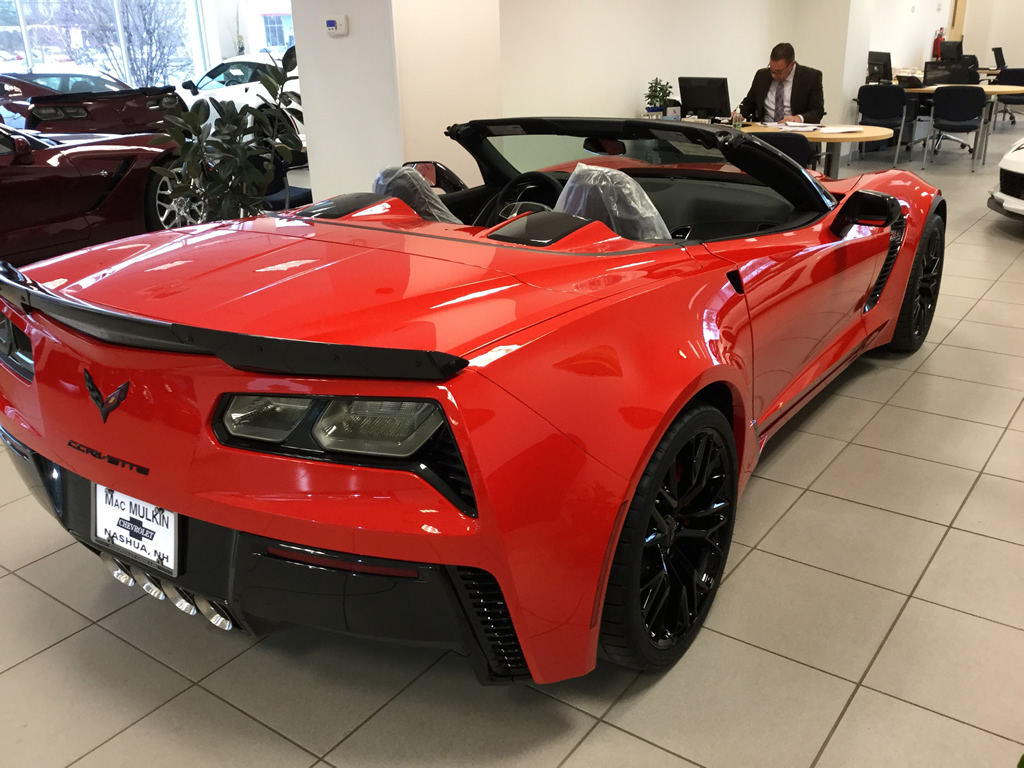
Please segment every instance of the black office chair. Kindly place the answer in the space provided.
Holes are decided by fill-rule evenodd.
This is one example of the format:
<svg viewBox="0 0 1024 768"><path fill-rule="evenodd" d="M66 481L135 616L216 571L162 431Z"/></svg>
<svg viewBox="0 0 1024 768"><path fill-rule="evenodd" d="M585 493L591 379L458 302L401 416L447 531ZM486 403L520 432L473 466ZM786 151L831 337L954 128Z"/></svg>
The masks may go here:
<svg viewBox="0 0 1024 768"><path fill-rule="evenodd" d="M907 130L912 140L913 134L912 126L917 117L908 109L908 100L904 89L896 85L862 85L859 90L857 100L861 117L859 124L864 125L890 128L897 133L896 151L893 162L893 168L897 163L901 145L904 145L904 134ZM862 158L865 144L861 142L858 146ZM912 141L906 143L908 152L912 150ZM851 150L850 161L853 155Z"/></svg>
<svg viewBox="0 0 1024 768"><path fill-rule="evenodd" d="M814 153L809 142L806 137L798 133L790 132L765 132L756 134L757 138L771 145L791 158L804 168L810 168L814 159Z"/></svg>
<svg viewBox="0 0 1024 768"><path fill-rule="evenodd" d="M1024 94L1000 95L998 101L1000 108L997 116L1002 114L1004 121L1008 116L1012 125L1016 124L1015 114L1011 106L1024 105ZM1010 68L1001 70L994 83L998 85L1007 85L1024 86L1024 68Z"/></svg>
<svg viewBox="0 0 1024 768"><path fill-rule="evenodd" d="M287 174L288 168L281 157L274 154L274 174L268 186L264 201L264 209L268 211L281 211L312 204L312 191L308 188L292 186L288 181Z"/></svg>
<svg viewBox="0 0 1024 768"><path fill-rule="evenodd" d="M972 156L971 171L974 172L984 118L986 96L984 90L978 86L956 85L949 85L938 89L934 92L931 113L931 125L926 139L922 170L926 167L930 151L937 153L943 137L958 141L964 149L969 146L965 142L947 135L951 133L975 133L974 138L969 150ZM933 149L931 146L933 138L935 142Z"/></svg>
<svg viewBox="0 0 1024 768"><path fill-rule="evenodd" d="M993 47L992 50L995 60L995 68L1001 70L1006 69L1006 63L1002 48L1003 47Z"/></svg>

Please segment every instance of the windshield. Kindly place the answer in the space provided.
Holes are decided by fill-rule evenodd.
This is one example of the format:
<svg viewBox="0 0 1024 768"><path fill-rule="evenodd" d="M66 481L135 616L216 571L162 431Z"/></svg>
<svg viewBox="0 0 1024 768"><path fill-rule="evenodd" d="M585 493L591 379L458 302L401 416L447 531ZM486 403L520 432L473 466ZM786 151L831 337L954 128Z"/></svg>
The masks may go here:
<svg viewBox="0 0 1024 768"><path fill-rule="evenodd" d="M39 73L18 74L19 79L62 93L116 91L128 88L126 84L102 74L81 74L77 73L61 74Z"/></svg>
<svg viewBox="0 0 1024 768"><path fill-rule="evenodd" d="M256 80L258 71L265 71L266 67L257 63L241 61L242 62L225 62L213 68L200 80L196 87L200 90L209 90L241 84Z"/></svg>

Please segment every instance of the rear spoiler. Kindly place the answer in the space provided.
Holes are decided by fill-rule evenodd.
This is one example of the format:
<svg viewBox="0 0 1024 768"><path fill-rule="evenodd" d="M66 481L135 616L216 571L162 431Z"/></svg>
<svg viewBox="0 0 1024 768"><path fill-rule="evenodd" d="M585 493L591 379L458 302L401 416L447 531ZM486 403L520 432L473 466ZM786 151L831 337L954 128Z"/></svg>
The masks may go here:
<svg viewBox="0 0 1024 768"><path fill-rule="evenodd" d="M85 335L107 343L142 349L214 356L237 370L316 377L444 381L469 365L466 359L442 352L345 345L257 336L208 329L160 321L116 312L58 295L23 274L5 261L0 261L0 297L13 307L28 314L38 312Z"/></svg>
<svg viewBox="0 0 1024 768"><path fill-rule="evenodd" d="M158 97L177 92L173 86L158 87L131 89L124 89L113 91L82 91L30 97L28 100L31 105L88 102L107 100L131 98L137 96Z"/></svg>

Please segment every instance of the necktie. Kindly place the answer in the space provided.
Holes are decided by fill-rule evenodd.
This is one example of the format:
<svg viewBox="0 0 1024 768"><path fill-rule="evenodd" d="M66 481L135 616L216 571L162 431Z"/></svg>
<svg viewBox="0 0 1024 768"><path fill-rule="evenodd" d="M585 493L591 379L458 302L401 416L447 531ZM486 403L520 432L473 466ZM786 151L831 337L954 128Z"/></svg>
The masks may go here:
<svg viewBox="0 0 1024 768"><path fill-rule="evenodd" d="M784 106L784 81L776 81L775 103L774 110L774 122L781 122L785 115Z"/></svg>

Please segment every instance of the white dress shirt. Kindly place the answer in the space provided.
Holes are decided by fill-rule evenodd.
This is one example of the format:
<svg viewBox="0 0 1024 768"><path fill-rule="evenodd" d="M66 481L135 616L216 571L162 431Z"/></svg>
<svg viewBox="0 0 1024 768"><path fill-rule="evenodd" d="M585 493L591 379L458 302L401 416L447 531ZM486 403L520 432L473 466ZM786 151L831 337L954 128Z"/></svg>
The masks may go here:
<svg viewBox="0 0 1024 768"><path fill-rule="evenodd" d="M792 99L791 101L794 75L798 65L794 63L792 70L783 82L783 116L792 115ZM770 122L773 119L775 112L777 85L777 81L773 79L764 101L765 119ZM802 121L802 116L798 116Z"/></svg>

